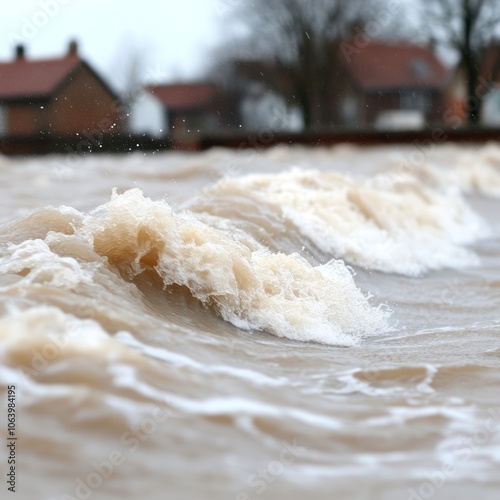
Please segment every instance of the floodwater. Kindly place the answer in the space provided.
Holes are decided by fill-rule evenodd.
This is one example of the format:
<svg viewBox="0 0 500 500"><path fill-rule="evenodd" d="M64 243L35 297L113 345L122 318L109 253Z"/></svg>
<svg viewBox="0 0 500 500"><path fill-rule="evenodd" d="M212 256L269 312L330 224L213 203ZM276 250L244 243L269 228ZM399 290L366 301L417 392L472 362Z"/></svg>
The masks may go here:
<svg viewBox="0 0 500 500"><path fill-rule="evenodd" d="M347 146L328 148L279 147L265 151L134 154L126 156L51 157L22 160L0 157L0 357L4 410L3 435L7 437L8 386L15 386L15 496L19 500L130 499L162 500L339 499L401 500L436 499L499 499L500 484L500 145L481 146L389 147L363 149ZM2 471L7 470L10 448L2 445ZM8 476L4 475L1 498L10 498Z"/></svg>

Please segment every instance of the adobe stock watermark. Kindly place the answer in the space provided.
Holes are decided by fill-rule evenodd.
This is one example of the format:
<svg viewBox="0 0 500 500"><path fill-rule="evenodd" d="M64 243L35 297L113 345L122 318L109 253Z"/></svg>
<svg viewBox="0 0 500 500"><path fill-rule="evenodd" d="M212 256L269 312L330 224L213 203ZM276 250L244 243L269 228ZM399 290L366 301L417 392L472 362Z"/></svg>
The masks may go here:
<svg viewBox="0 0 500 500"><path fill-rule="evenodd" d="M141 444L149 440L151 435L154 434L162 423L172 416L171 410L162 403L159 403L149 415L143 418L139 424L124 432L120 437L120 447L110 451L106 457L102 461L93 460L90 464L93 470L84 476L75 478L75 486L72 494L63 494L59 500L86 500L90 498L96 490L100 488L104 482L112 476L116 469L122 466L127 460L127 456L136 451L140 448Z"/></svg>
<svg viewBox="0 0 500 500"><path fill-rule="evenodd" d="M448 136L444 128L440 127L436 127L431 130L431 138L422 140L414 140L411 144L414 148L409 154L407 159L411 167L415 169L424 165L429 156L433 154L439 145L445 144L448 140ZM476 92L476 96L467 96L464 100L465 109L467 114L472 111L478 111L481 107L489 92L490 85L484 77L480 76L477 81ZM450 108L444 112L443 117L444 121L453 129L459 128L463 123L463 119L458 112Z"/></svg>
<svg viewBox="0 0 500 500"><path fill-rule="evenodd" d="M387 184L390 187L395 180L399 180L403 182L411 180L411 176L422 168L436 152L439 147L447 143L449 139L446 126L436 126L430 129L430 137L423 139L415 139L409 145L412 149L406 153L401 153L401 156L397 163L394 174L388 175ZM468 96L464 99L465 113L468 114L472 111L478 111L489 94L490 85L484 77L480 76L477 83L475 96ZM443 115L443 119L449 128L455 130L464 125L463 118L455 109L447 108Z"/></svg>
<svg viewBox="0 0 500 500"><path fill-rule="evenodd" d="M489 417L483 423L475 432L468 436L462 436L456 440L453 450L453 458L448 461L443 462L439 468L426 473L427 481L421 483L417 489L408 489L408 495L407 500L427 500L433 497L457 471L458 467L466 463L481 446L483 446L492 438L493 434L500 431L500 409L495 410L490 408L488 412Z"/></svg>
<svg viewBox="0 0 500 500"><path fill-rule="evenodd" d="M98 128L87 131L82 134L83 138L79 140L74 149L70 145L66 145L64 149L66 153L65 160L55 162L55 175L58 180L61 180L75 170L81 162L84 155L91 152L96 148L101 148L106 134L111 133L117 124L111 118L105 117L98 124Z"/></svg>
<svg viewBox="0 0 500 500"><path fill-rule="evenodd" d="M82 159L85 155L103 147L104 141L108 136L117 131L117 122L110 116L102 118L97 124L97 127L83 133L81 138L73 147L68 144L64 147L65 155L63 160L54 162L54 167L55 177L60 181L65 177L71 174L81 163ZM142 84L137 84L133 88L129 97L128 102L121 101L110 106L109 111L125 123L130 115L130 103L135 102L142 92L146 92ZM154 68L147 72L145 79L152 84L158 84L166 78L167 74L158 64Z"/></svg>
<svg viewBox="0 0 500 500"><path fill-rule="evenodd" d="M411 182L414 178L413 176L422 168L437 151L439 146L446 144L448 140L448 135L443 127L435 127L430 132L430 138L422 139L415 139L409 144L410 150L406 152L400 152L396 161L393 169L386 173L378 174L379 186L384 189L392 189L395 183L402 182Z"/></svg>
<svg viewBox="0 0 500 500"><path fill-rule="evenodd" d="M215 0L212 5L216 12L219 16L223 16L232 11L241 4L241 0Z"/></svg>
<svg viewBox="0 0 500 500"><path fill-rule="evenodd" d="M352 61L353 54L358 54L372 42L377 37L384 34L397 9L401 4L401 0L389 0L381 9L376 12L375 16L366 23L363 29L355 26L352 40L349 42L345 41L340 44L341 52L349 65Z"/></svg>
<svg viewBox="0 0 500 500"><path fill-rule="evenodd" d="M55 18L60 13L61 8L69 4L73 0L39 0L38 5L39 9L30 17L23 17L21 21L21 26L18 32L9 34L9 41L12 43L21 43L31 40L37 36L39 32L47 26L51 19Z"/></svg>
<svg viewBox="0 0 500 500"><path fill-rule="evenodd" d="M78 337L82 332L82 325L68 320L63 334L59 335L52 333L48 334L49 339L42 347L30 350L32 355L30 366L22 365L18 365L17 368L20 374L24 379L37 377L50 363L60 357L62 353L70 344L72 339ZM80 306L76 312L77 315L88 320L95 320L95 312L93 308L84 306Z"/></svg>
<svg viewBox="0 0 500 500"><path fill-rule="evenodd" d="M452 281L446 281L445 285L440 294L440 300L438 304L440 306L446 305L448 306L463 302L466 295L463 290L463 285L457 277Z"/></svg>
<svg viewBox="0 0 500 500"><path fill-rule="evenodd" d="M249 500L256 496L262 495L267 489L270 484L274 483L276 479L284 474L286 467L291 465L303 453L305 449L297 444L296 438L290 445L287 441L282 442L282 447L277 459L272 461L265 467L260 468L254 473L249 476L247 482L248 486L253 489L250 492L242 491L237 494L236 500Z"/></svg>
<svg viewBox="0 0 500 500"><path fill-rule="evenodd" d="M257 159L259 152L269 146L275 139L276 135L285 129L287 121L287 116L285 111L278 106L273 106L271 110L271 114L268 126L261 127L258 131L250 132L242 143L238 147L236 151L237 155L237 159L229 162L225 166L222 172L218 171L211 174L211 180L214 182L220 182L238 176L243 170L243 164L249 164L253 162Z"/></svg>

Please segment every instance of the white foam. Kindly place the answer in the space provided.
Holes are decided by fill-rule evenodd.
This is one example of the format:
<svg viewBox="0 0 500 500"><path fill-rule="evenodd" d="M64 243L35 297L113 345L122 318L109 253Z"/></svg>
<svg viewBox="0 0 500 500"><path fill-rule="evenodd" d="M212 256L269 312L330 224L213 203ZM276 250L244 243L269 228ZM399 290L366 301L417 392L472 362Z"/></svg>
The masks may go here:
<svg viewBox="0 0 500 500"><path fill-rule="evenodd" d="M433 269L476 265L478 260L474 253L464 246L486 234L487 226L466 204L458 195L446 195L430 190L417 181L401 183L387 176L356 181L339 174L322 173L318 171L294 169L280 174L254 175L224 180L208 191L216 203L218 196L224 196L236 191L254 199L256 204L262 203L273 204L283 217L293 222L300 232L322 250L330 255L370 269L416 276Z"/></svg>
<svg viewBox="0 0 500 500"><path fill-rule="evenodd" d="M92 241L97 252L107 257L112 264L135 275L152 268L162 277L165 286L180 285L188 288L193 296L214 309L226 320L243 329L261 330L292 339L338 345L353 345L365 335L380 332L386 328L387 311L371 306L368 300L355 285L351 271L340 261L333 261L321 266L314 267L297 254L287 255L263 249L253 250L240 241L233 239L230 230L226 231L209 226L189 213L175 214L164 201L153 201L143 196L141 190L133 189L121 195L114 193L110 202L92 212L84 221L84 235Z"/></svg>
<svg viewBox="0 0 500 500"><path fill-rule="evenodd" d="M85 271L80 265L74 257L62 257L52 251L45 241L38 239L34 240L26 240L18 245L10 244L2 252L3 256L0 260L0 273L5 273L22 274L28 271L27 275L23 278L26 282L42 284L65 289L72 289L82 282L90 283L92 279L90 274Z"/></svg>

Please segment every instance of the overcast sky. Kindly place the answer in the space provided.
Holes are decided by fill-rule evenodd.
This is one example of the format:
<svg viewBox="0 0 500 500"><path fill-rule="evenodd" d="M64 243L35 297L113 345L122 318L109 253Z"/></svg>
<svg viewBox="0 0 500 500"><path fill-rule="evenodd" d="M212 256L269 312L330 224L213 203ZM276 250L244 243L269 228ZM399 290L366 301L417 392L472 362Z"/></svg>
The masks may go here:
<svg viewBox="0 0 500 500"><path fill-rule="evenodd" d="M75 37L79 43L81 55L116 87L122 86L132 57L140 55L143 74L150 80L178 80L198 77L209 61L209 56L221 38L220 33L226 16L237 0L28 0L0 0L0 61L11 60L17 40L25 43L28 57L32 58L58 56L66 52L68 41Z"/></svg>

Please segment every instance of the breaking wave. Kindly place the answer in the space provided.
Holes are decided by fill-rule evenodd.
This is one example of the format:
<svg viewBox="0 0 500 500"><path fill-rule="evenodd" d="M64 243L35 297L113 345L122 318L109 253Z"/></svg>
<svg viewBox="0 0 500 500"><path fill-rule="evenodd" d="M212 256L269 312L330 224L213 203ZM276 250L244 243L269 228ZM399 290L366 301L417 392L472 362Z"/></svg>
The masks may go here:
<svg viewBox="0 0 500 500"><path fill-rule="evenodd" d="M105 313L110 307L93 307L98 317L94 317L109 333L140 324L142 294L138 280L140 276L154 275L153 286L179 296L190 295L225 320L244 330L259 330L290 339L348 346L358 343L363 337L387 331L390 312L386 306L374 304L371 297L357 288L354 271L344 262L370 270L414 276L442 268L457 268L476 265L480 259L469 246L489 233L489 227L466 203L461 194L475 190L493 192L500 158L498 149L483 150L480 167L466 168L467 158L446 176L439 176L431 165L404 176L390 169L355 180L343 174L298 169L272 174L256 174L222 180L206 189L189 203L190 210L176 211L164 200L153 201L136 188L120 194L114 191L110 201L87 213L64 207L39 210L0 228L0 270L3 290L14 295L25 286L24 297L30 302L30 290L41 287L52 304L70 314L75 312L75 303L95 302L96 296L120 314ZM66 304L59 298L61 289L67 291Z"/></svg>
<svg viewBox="0 0 500 500"><path fill-rule="evenodd" d="M217 203L226 198L250 200L256 209L264 204L272 208L281 219L292 223L301 234L326 254L369 269L412 276L419 276L428 271L447 267L454 268L476 265L478 261L476 255L465 246L488 234L488 228L485 222L473 212L459 195L442 194L427 188L415 179L406 179L403 183L398 177L387 174L355 181L343 175L316 171L295 169L289 172L274 174L252 175L234 179L225 179L207 190L205 194Z"/></svg>
<svg viewBox="0 0 500 500"><path fill-rule="evenodd" d="M154 270L162 279L165 287L179 285L188 289L193 296L219 313L222 318L243 329L265 330L275 335L291 339L341 345L353 345L365 334L380 332L386 327L387 311L371 306L368 300L355 285L352 273L341 261L332 260L326 264L314 267L298 254L274 253L256 244L254 249L233 238L231 234L203 223L190 213L174 213L164 201L153 201L143 196L140 190L134 189L120 195L114 193L110 202L90 214L83 222L82 233L93 242L95 250L122 271L134 276L148 269Z"/></svg>
<svg viewBox="0 0 500 500"><path fill-rule="evenodd" d="M288 255L271 251L248 238L243 242L234 237L234 233L209 226L189 212L175 213L166 202L149 200L136 188L121 194L113 193L111 201L85 215L68 208L42 210L3 228L2 234L13 233L8 229L18 228L12 242L3 245L0 266L2 273L22 282L24 287L43 287L54 296L61 289L80 294L98 293L109 305L121 286L109 269L117 269L129 282L144 272L153 272L161 278L164 288L175 286L180 287L234 325L245 330L263 330L278 336L296 340L348 346L357 343L363 336L378 333L387 328L388 310L383 307L374 307L355 284L352 272L342 261L333 260L323 265L313 266L297 253ZM106 271L109 286L94 289ZM131 293L122 297L127 307L138 298Z"/></svg>

